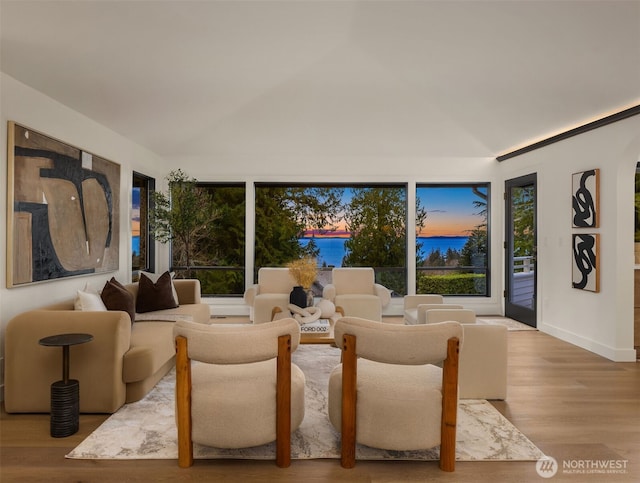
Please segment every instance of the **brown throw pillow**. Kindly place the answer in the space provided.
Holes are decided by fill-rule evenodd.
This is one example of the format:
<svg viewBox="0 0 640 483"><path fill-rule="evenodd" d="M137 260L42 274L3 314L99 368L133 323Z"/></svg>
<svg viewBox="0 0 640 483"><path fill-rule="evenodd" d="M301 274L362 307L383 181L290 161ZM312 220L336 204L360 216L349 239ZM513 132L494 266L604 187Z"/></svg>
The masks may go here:
<svg viewBox="0 0 640 483"><path fill-rule="evenodd" d="M173 296L173 292L171 276L169 272L164 272L154 284L145 274L140 274L140 278L138 284L138 293L136 303L136 312L141 313L159 310L174 308L178 306Z"/></svg>
<svg viewBox="0 0 640 483"><path fill-rule="evenodd" d="M133 295L119 282L113 277L111 280L107 281L101 293L101 298L108 310L119 310L127 312L129 314L132 324L135 320L135 303Z"/></svg>

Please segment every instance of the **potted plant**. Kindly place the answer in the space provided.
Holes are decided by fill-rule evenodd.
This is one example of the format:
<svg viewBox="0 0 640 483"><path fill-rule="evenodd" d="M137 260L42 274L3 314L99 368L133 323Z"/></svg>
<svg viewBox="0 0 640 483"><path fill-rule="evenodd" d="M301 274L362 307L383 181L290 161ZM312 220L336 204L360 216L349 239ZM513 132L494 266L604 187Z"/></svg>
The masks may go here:
<svg viewBox="0 0 640 483"><path fill-rule="evenodd" d="M297 283L290 295L290 303L303 308L313 305L313 294L311 290L311 286L315 280L317 275L317 262L315 258L311 257L303 257L287 264L290 273Z"/></svg>

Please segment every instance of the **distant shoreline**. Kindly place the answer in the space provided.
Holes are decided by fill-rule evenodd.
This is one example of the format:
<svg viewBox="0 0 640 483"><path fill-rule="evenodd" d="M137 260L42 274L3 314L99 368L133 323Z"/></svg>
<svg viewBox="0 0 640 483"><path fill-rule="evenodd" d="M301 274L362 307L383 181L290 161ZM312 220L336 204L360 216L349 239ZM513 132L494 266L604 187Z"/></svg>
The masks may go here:
<svg viewBox="0 0 640 483"><path fill-rule="evenodd" d="M419 236L415 238L420 239L467 239L469 236L461 235L450 235L452 236L444 235L440 235L436 236ZM299 238L300 240L323 239L347 239L352 237L350 235L334 236L330 236L319 235L315 236L307 236Z"/></svg>
<svg viewBox="0 0 640 483"><path fill-rule="evenodd" d="M313 241L315 247L318 251L317 260L320 265L326 264L326 266L341 266L343 258L346 254L345 244L352 237L340 236L315 236L313 237L303 237L299 239L301 245L305 246ZM460 252L467 242L469 236L436 236L432 237L417 237L416 241L421 247L422 256L427 257L433 252L439 251L441 254L445 254L450 249Z"/></svg>

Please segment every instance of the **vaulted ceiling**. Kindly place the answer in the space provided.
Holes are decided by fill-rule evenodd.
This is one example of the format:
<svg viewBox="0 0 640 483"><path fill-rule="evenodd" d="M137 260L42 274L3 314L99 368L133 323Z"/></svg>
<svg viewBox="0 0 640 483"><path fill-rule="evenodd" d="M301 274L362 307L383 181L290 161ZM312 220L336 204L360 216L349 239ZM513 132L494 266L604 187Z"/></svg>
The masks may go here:
<svg viewBox="0 0 640 483"><path fill-rule="evenodd" d="M521 145L640 103L640 1L185 1L14 1L0 0L1 69L5 73L168 159L192 156L214 159L239 155L264 156L296 155L339 156L493 157Z"/></svg>

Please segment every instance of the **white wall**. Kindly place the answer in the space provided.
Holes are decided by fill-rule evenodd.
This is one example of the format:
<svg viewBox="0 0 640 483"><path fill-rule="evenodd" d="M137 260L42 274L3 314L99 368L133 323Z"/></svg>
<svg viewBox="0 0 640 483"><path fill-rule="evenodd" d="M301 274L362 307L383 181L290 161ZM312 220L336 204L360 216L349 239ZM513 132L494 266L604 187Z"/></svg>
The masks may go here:
<svg viewBox="0 0 640 483"><path fill-rule="evenodd" d="M635 361L633 342L634 198L634 184L636 163L640 157L640 116L636 116L503 162L500 166L500 172L504 180L534 172L538 172L538 329L615 361ZM588 231L600 234L600 293L595 293L573 289L571 283L572 233L586 231L571 229L571 174L594 168L600 168L600 228Z"/></svg>
<svg viewBox="0 0 640 483"><path fill-rule="evenodd" d="M4 356L4 330L7 323L13 316L26 310L70 298L89 281L96 288L102 287L107 279L114 275L119 281L129 281L131 277L131 243L130 216L132 171L138 171L150 176L162 178L166 173L163 160L120 135L77 113L8 76L1 73L0 82L0 104L1 108L0 127L0 170L3 174L0 184L0 244L3 248L0 258L0 357ZM7 186L6 182L7 164L7 124L10 120L120 164L121 169L120 216L121 221L119 270L113 273L64 279L8 289L6 283L6 256Z"/></svg>

